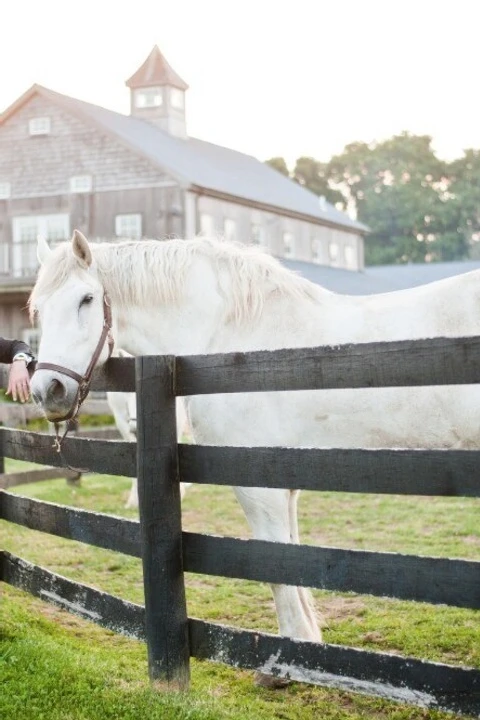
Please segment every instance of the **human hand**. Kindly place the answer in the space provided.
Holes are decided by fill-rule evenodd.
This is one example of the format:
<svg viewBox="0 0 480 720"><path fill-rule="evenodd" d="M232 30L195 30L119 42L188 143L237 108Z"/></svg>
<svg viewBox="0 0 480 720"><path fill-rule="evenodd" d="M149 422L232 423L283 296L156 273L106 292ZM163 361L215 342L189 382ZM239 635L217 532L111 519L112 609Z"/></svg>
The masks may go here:
<svg viewBox="0 0 480 720"><path fill-rule="evenodd" d="M6 394L11 394L14 401L18 398L22 403L27 401L30 396L30 379L26 364L24 360L18 360L13 362L10 368L8 386Z"/></svg>

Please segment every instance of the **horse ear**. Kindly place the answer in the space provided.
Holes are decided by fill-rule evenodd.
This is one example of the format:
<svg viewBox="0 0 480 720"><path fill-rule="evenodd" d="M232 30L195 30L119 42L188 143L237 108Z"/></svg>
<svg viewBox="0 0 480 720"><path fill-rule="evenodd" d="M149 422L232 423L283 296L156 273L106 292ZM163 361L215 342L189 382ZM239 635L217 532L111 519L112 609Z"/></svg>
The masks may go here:
<svg viewBox="0 0 480 720"><path fill-rule="evenodd" d="M87 269L91 265L92 261L92 256L90 248L87 240L81 232L75 229L73 235L72 240L73 252L79 261L81 266Z"/></svg>
<svg viewBox="0 0 480 720"><path fill-rule="evenodd" d="M41 235L37 235L37 258L41 266L45 262L51 253L52 252L48 245L47 240Z"/></svg>

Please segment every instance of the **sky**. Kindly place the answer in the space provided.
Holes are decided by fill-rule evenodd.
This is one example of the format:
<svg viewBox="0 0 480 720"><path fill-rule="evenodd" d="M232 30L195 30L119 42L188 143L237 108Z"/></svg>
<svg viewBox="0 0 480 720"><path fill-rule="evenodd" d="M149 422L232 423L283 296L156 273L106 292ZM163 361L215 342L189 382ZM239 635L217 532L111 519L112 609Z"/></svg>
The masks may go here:
<svg viewBox="0 0 480 720"><path fill-rule="evenodd" d="M432 136L436 155L449 160L460 157L465 147L480 148L480 69L479 54L480 0L182 0L78 0L3 0L0 9L0 111L4 110L34 83L119 112L129 113L129 92L124 83L140 66L155 44L190 88L187 93L187 128L190 135L253 155L262 160L281 155L292 168L296 158L305 155L325 162L353 141L377 142L404 131Z"/></svg>

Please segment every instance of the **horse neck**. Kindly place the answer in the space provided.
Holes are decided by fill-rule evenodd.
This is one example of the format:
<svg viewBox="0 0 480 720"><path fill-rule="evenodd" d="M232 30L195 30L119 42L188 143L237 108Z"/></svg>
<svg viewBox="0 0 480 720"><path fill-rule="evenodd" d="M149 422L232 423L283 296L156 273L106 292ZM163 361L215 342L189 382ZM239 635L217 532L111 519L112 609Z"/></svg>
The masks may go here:
<svg viewBox="0 0 480 720"><path fill-rule="evenodd" d="M129 306L114 300L115 333L118 345L134 355L143 354L175 354L179 355L200 354L210 351L212 340L219 328L224 311L225 299L219 295L212 267L200 259L194 263L186 275L184 291L181 298L175 301L153 299L146 303L135 303Z"/></svg>

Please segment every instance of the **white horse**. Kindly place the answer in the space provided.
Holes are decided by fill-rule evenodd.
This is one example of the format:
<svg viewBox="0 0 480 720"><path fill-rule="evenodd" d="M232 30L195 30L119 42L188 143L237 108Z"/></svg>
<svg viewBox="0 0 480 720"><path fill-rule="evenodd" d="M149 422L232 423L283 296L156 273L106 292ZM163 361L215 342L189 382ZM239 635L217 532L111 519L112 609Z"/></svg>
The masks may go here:
<svg viewBox="0 0 480 720"><path fill-rule="evenodd" d="M134 355L163 354L181 355L286 348L357 342L474 335L479 333L480 273L474 272L410 290L364 297L336 295L287 271L273 258L249 246L203 239L91 244L76 230L71 241L50 251L44 242L39 245L40 271L29 301L32 316L38 312L43 330L38 356L39 361L66 365L79 374L84 373L102 333L104 292L109 294L113 317L113 332L118 345ZM194 441L205 445L327 447L471 448L480 446L480 400L478 387L401 388L230 394L190 397L187 406ZM259 488L234 488L256 539L297 543L297 491ZM308 590L278 584L272 587L281 635L318 641L321 637ZM32 380L32 391L50 421L64 416L76 401L77 381L52 369L37 370ZM104 346L98 362L105 362L108 352Z"/></svg>
<svg viewBox="0 0 480 720"><path fill-rule="evenodd" d="M127 442L137 442L137 428L136 395L134 392L107 392L106 397L114 418L116 426L122 437ZM177 398L176 407L177 429L179 442L188 428L187 416L182 398ZM128 499L125 505L126 508L139 508L138 496L137 479L134 477ZM180 483L180 497L183 498L186 490L192 483ZM132 357L127 353L119 348L114 354L119 357Z"/></svg>

